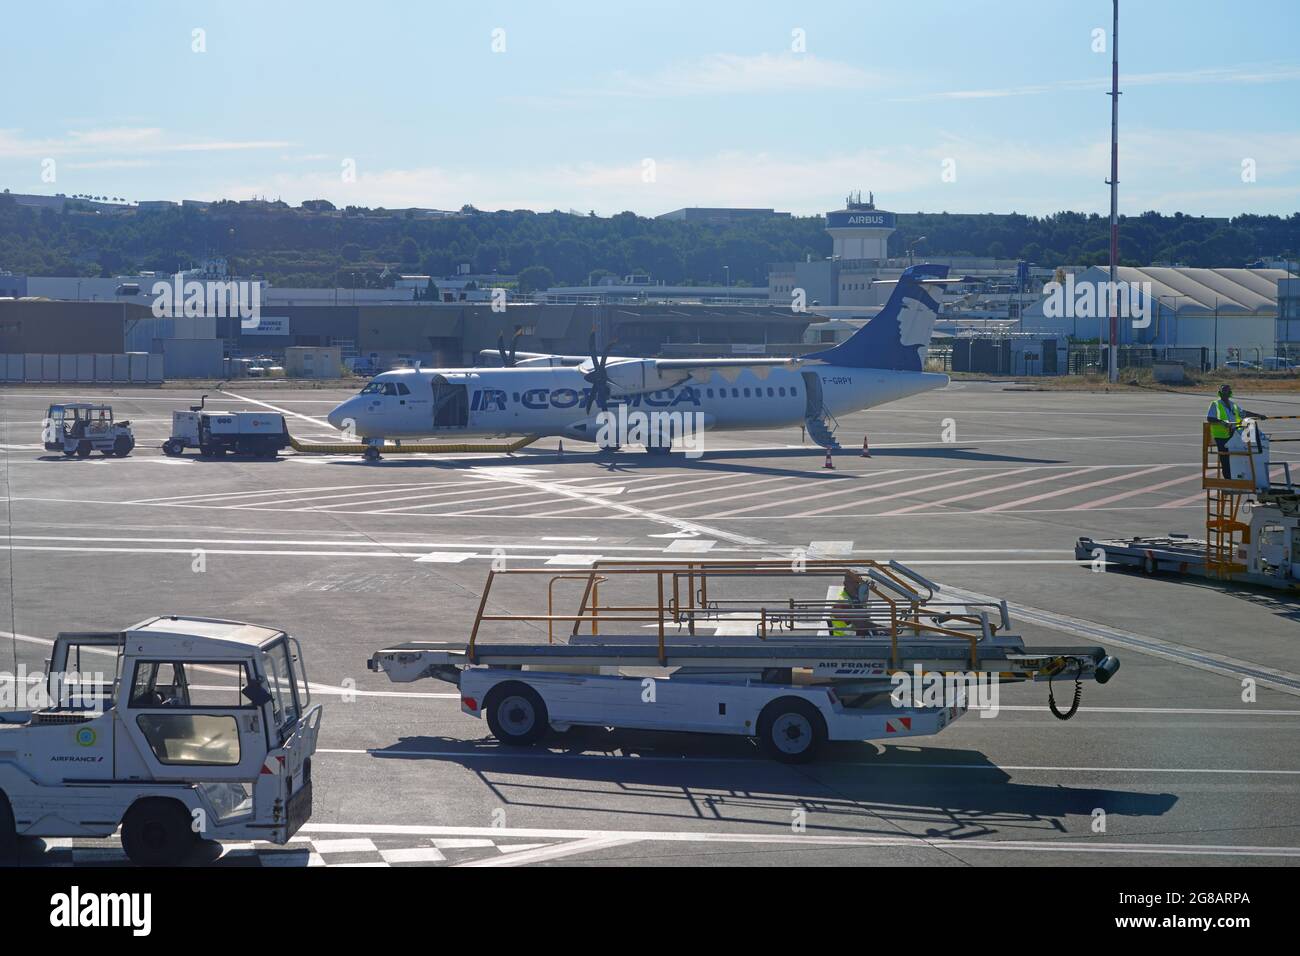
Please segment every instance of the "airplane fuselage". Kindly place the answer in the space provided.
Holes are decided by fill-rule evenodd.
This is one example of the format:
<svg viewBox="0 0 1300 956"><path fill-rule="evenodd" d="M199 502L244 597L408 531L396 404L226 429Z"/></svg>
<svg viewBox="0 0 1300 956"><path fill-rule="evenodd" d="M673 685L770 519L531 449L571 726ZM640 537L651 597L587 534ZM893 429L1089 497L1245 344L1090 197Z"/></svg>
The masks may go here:
<svg viewBox="0 0 1300 956"><path fill-rule="evenodd" d="M572 367L520 367L469 369L403 369L380 374L362 392L337 406L329 415L330 423L363 439L408 439L454 435L479 436L518 435L558 436L594 441L601 407L595 402L587 409L591 386L580 369ZM623 405L628 413L695 415L693 427L714 430L740 430L791 426L820 415L821 407L836 416L947 385L946 374L810 364L796 367L769 366L712 370L695 374L678 385L624 396L615 388L606 409L616 416Z"/></svg>

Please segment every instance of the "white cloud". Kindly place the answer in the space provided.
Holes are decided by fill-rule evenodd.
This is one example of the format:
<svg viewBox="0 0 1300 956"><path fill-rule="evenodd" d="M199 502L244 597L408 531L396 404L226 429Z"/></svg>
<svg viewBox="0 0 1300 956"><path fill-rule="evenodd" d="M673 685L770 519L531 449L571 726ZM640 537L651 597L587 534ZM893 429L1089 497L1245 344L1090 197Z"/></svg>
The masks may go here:
<svg viewBox="0 0 1300 956"><path fill-rule="evenodd" d="M694 60L675 63L653 74L641 76L618 72L603 92L612 95L630 95L648 97L674 97L719 94L744 94L832 89L862 89L875 84L877 77L859 67L806 54L784 53L779 54L765 53L750 55L716 53Z"/></svg>
<svg viewBox="0 0 1300 956"><path fill-rule="evenodd" d="M1300 66L1285 65L1240 66L1183 71L1124 74L1120 76L1120 90L1128 87L1206 84L1260 84L1292 81L1300 79ZM956 100L1017 97L1064 91L1097 91L1110 89L1109 73L1103 77L1057 81L1049 83L1002 87L944 91L894 99L894 103L949 99Z"/></svg>
<svg viewBox="0 0 1300 956"><path fill-rule="evenodd" d="M101 154L107 156L185 152L220 152L284 148L293 144L282 141L260 140L205 140L189 141L156 127L117 127L94 130L72 130L60 137L34 138L25 137L20 130L0 129L0 159L58 156L73 154Z"/></svg>

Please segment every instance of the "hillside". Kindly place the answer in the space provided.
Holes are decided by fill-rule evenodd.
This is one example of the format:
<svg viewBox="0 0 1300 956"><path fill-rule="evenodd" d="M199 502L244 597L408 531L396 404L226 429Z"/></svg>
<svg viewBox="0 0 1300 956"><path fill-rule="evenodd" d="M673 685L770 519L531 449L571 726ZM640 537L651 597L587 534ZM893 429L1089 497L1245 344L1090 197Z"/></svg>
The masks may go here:
<svg viewBox="0 0 1300 956"><path fill-rule="evenodd" d="M256 207L225 202L203 209L135 210L128 214L32 208L0 193L0 268L33 275L111 275L140 270L172 272L208 255L225 255L240 275L261 275L280 286L378 286L385 269L442 276L467 262L474 273L520 273L523 287L585 283L591 274L643 272L670 283L722 283L727 265L733 284L765 285L768 263L829 256L831 245L820 217L773 218L718 225L659 220L626 212L607 218L558 212L504 211L485 213L466 206L459 215L430 219L412 213L357 209ZM1065 212L1043 218L1011 214L899 214L890 254L903 255L912 239L925 235L917 256L966 255L1024 259L1042 265L1101 263L1107 259L1108 223L1102 216ZM1239 266L1265 256L1296 255L1300 247L1300 212L1286 217L1245 215L1228 220L1150 213L1122 219L1121 259L1132 266L1167 260L1193 266Z"/></svg>

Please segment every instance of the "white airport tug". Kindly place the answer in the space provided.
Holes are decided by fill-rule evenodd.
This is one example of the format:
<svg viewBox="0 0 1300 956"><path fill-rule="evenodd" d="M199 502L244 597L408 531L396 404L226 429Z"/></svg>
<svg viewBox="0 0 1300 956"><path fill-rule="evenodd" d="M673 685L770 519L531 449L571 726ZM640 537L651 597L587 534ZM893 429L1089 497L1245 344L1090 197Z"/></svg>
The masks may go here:
<svg viewBox="0 0 1300 956"><path fill-rule="evenodd" d="M49 405L43 426L42 443L45 450L61 452L67 457L77 456L85 459L96 450L106 456L127 457L136 444L129 420L115 421L111 405L92 403L59 403Z"/></svg>
<svg viewBox="0 0 1300 956"><path fill-rule="evenodd" d="M171 434L161 447L168 457L178 457L188 448L197 448L203 457L219 457L228 453L271 458L292 443L282 414L266 411L209 411L204 408L208 396L204 395L199 405L193 406L187 411L173 410Z"/></svg>
<svg viewBox="0 0 1300 956"><path fill-rule="evenodd" d="M15 680L14 691L40 706L0 713L0 853L18 837L108 837L121 826L123 848L132 862L142 865L175 865L185 860L199 840L262 840L285 845L312 812L311 758L314 752L323 708L311 704L299 643L282 631L257 625L195 617L153 617L117 633L61 633L55 641L44 685Z"/></svg>
<svg viewBox="0 0 1300 956"><path fill-rule="evenodd" d="M367 665L398 683L433 677L458 685L463 713L486 718L493 735L503 744L531 746L553 731L582 726L739 735L756 739L773 758L794 764L812 760L827 740L894 740L937 733L994 694L1002 682L1075 680L1074 702L1063 712L1049 693L1049 705L1058 718L1068 719L1077 711L1083 679L1107 683L1120 664L1100 646L1028 647L1011 629L1005 602L982 604L942 600L937 585L899 562L805 560L791 561L594 563L590 570L511 569L490 571L468 642L409 642L375 652ZM555 613L553 593L561 582L582 587L577 614ZM775 590L781 578L823 586L821 593L800 596ZM546 613L503 613L489 607L517 607L546 593ZM505 580L526 593L494 594L493 584ZM533 627L547 627L549 641L538 644ZM479 633L486 624L501 636L487 641ZM573 626L557 640L556 624Z"/></svg>

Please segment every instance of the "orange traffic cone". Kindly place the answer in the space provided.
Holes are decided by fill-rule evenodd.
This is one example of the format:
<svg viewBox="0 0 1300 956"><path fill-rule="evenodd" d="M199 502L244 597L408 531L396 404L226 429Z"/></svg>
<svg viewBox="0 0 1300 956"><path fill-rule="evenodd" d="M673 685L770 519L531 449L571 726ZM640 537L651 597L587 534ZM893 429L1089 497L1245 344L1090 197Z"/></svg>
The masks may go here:
<svg viewBox="0 0 1300 956"><path fill-rule="evenodd" d="M834 470L831 450L828 448L826 452L824 464L824 469Z"/></svg>
<svg viewBox="0 0 1300 956"><path fill-rule="evenodd" d="M865 458L871 458L872 456L869 449L868 436L864 435L862 451L860 457Z"/></svg>

